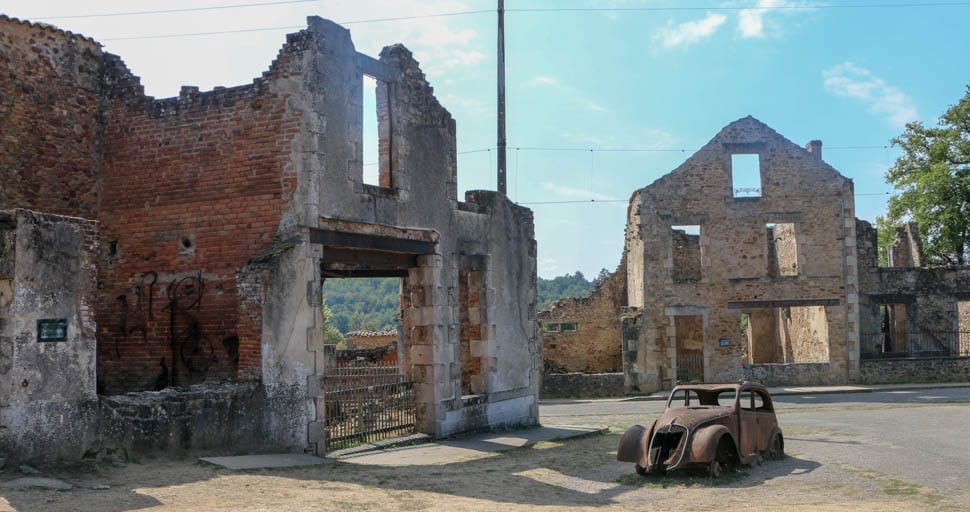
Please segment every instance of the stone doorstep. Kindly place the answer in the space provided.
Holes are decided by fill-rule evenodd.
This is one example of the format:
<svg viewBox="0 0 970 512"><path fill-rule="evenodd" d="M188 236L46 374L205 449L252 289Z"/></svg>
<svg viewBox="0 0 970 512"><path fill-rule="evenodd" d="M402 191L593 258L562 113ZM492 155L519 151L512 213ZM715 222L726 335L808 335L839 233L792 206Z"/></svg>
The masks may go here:
<svg viewBox="0 0 970 512"><path fill-rule="evenodd" d="M325 456L329 459L339 459L380 451L407 446L425 444L431 442L431 436L422 433L418 433L407 436L382 440L371 443L367 443L357 446L331 452Z"/></svg>

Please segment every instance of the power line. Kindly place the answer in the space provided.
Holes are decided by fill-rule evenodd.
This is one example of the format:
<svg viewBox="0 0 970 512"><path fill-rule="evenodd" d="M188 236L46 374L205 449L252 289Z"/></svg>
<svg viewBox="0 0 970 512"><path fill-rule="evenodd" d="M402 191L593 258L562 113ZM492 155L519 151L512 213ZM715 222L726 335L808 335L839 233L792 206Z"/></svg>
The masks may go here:
<svg viewBox="0 0 970 512"><path fill-rule="evenodd" d="M640 7L618 8L571 8L567 7L549 8L528 8L506 9L506 12L518 13L593 12L667 12L708 10L706 11L779 10L801 10L854 8L859 9L874 8L953 7L970 6L970 1L955 1L951 2L864 3L827 5L819 4L796 6L787 5L770 7L750 6L712 6ZM139 11L68 16L42 17L36 18L49 20L60 19L155 14L239 8L266 5L312 2L317 0L282 0L278 2L267 2L250 4L150 11ZM109 38L100 39L106 41L178 38L279 30L289 30L306 28L302 26L263 27L205 32L182 33ZM339 21L341 25L390 22L494 13L494 10L469 10L406 16Z"/></svg>
<svg viewBox="0 0 970 512"><path fill-rule="evenodd" d="M827 9L842 9L853 8L857 9L874 8L946 7L953 6L970 6L970 1L952 1L948 2L859 3L849 4L819 4L797 5L763 6L673 6L633 7L588 7L522 8L506 9L507 12L536 13L561 12L665 12L688 11L739 11L804 10Z"/></svg>
<svg viewBox="0 0 970 512"><path fill-rule="evenodd" d="M72 19L125 16L148 15L219 10L288 4L315 2L320 0L281 0L279 1L215 6L173 9L140 11L135 11L74 15L50 16L26 17L29 19L44 19L49 20Z"/></svg>

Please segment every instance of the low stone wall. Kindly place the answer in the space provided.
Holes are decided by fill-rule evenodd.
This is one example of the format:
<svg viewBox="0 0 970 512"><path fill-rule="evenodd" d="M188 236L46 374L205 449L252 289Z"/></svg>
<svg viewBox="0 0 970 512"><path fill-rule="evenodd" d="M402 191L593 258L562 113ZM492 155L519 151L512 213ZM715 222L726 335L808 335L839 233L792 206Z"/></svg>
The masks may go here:
<svg viewBox="0 0 970 512"><path fill-rule="evenodd" d="M768 386L782 386L786 385L803 386L809 386L843 384L845 382L835 378L831 375L831 368L829 363L795 363L791 364L766 364L744 365L742 369L742 375L745 380L761 382Z"/></svg>
<svg viewBox="0 0 970 512"><path fill-rule="evenodd" d="M123 448L130 453L147 453L160 452L175 454L195 450L226 453L239 453L249 450L268 449L267 440L272 438L267 431L264 420L265 394L257 383L197 385L182 389L169 389L100 397L100 444L90 450L105 449L115 450Z"/></svg>
<svg viewBox="0 0 970 512"><path fill-rule="evenodd" d="M596 374L569 373L565 374L543 374L540 399L567 398L599 398L624 396L624 378L623 373L602 373Z"/></svg>
<svg viewBox="0 0 970 512"><path fill-rule="evenodd" d="M860 384L869 384L915 383L932 382L970 382L970 358L927 358L923 359L903 359L861 360L860 365Z"/></svg>

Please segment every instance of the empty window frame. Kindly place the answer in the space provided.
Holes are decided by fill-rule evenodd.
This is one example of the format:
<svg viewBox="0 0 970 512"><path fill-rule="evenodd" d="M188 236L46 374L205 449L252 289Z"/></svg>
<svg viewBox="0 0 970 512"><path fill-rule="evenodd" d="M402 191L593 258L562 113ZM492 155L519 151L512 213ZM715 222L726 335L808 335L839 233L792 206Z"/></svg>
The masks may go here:
<svg viewBox="0 0 970 512"><path fill-rule="evenodd" d="M791 223L766 223L768 262L768 275L772 277L785 276L795 276L799 274L798 253L797 249L795 225Z"/></svg>
<svg viewBox="0 0 970 512"><path fill-rule="evenodd" d="M378 86L377 79L363 74L363 95L362 140L363 183L380 187L380 155L378 129Z"/></svg>
<svg viewBox="0 0 970 512"><path fill-rule="evenodd" d="M578 330L578 324L574 322L556 322L552 323L542 322L542 329L543 333L577 332Z"/></svg>
<svg viewBox="0 0 970 512"><path fill-rule="evenodd" d="M671 236L672 278L674 282L680 283L699 282L702 278L702 258L700 240L700 225L695 225L671 226Z"/></svg>
<svg viewBox="0 0 970 512"><path fill-rule="evenodd" d="M731 154L731 178L732 194L734 198L760 198L762 195L762 183L760 165L760 155L756 154Z"/></svg>

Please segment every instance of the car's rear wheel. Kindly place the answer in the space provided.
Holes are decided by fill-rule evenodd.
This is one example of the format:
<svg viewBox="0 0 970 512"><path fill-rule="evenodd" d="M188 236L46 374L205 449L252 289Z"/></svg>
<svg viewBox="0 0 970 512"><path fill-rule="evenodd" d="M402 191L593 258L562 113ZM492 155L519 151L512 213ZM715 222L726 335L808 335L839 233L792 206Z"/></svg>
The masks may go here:
<svg viewBox="0 0 970 512"><path fill-rule="evenodd" d="M770 460L780 460L784 458L784 441L782 436L780 433L774 435L771 440L767 451L766 458Z"/></svg>

